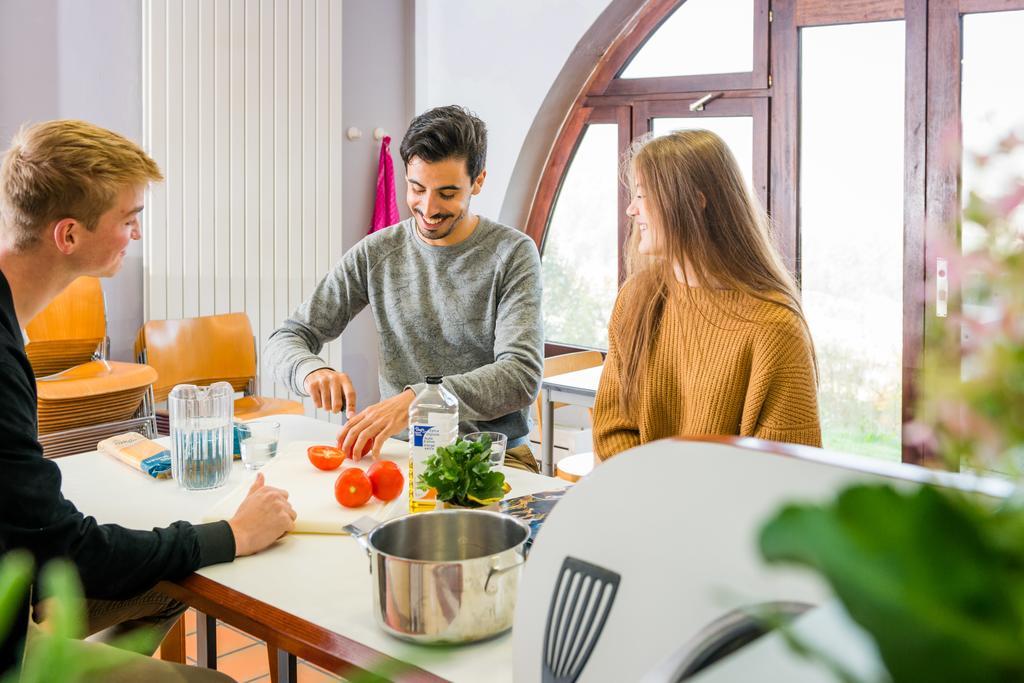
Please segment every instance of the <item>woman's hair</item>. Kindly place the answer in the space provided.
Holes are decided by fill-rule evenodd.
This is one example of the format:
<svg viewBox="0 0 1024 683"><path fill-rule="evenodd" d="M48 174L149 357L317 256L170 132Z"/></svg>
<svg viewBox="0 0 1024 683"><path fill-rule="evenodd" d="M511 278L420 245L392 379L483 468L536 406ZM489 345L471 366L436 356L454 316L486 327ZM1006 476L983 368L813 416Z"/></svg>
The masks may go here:
<svg viewBox="0 0 1024 683"><path fill-rule="evenodd" d="M649 355L671 293L678 287L674 264L678 264L683 275L685 296L691 296L690 285L738 291L757 299L786 307L801 320L810 339L799 298L799 290L772 243L768 215L747 188L734 156L721 138L708 130L685 130L658 137L644 137L633 144L622 163L625 179L634 195L638 182L642 187L646 206L660 247L657 256L645 256L638 253L639 233L631 228L627 251L627 273L637 292L630 299L638 304L621 309L620 340L622 363L620 402L624 410L636 405ZM722 311L741 320L747 319L735 308ZM696 282L690 282L684 266L688 262Z"/></svg>

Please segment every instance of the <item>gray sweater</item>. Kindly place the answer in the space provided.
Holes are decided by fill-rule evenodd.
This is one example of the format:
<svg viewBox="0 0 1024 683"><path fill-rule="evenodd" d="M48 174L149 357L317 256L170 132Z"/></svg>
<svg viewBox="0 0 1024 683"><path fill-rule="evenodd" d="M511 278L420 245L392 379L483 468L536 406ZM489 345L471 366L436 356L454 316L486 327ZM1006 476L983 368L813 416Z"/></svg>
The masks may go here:
<svg viewBox="0 0 1024 683"><path fill-rule="evenodd" d="M302 305L271 336L265 352L279 379L304 396L303 380L310 372L329 366L317 354L324 344L340 336L352 317L369 304L378 333L381 398L393 397L408 387L419 393L427 375L445 375L444 384L459 400L460 432L499 431L514 440L529 433L528 408L538 393L543 367L540 258L534 244L525 234L482 217L470 237L454 246L430 246L416 235L413 218L367 236L348 251Z"/></svg>

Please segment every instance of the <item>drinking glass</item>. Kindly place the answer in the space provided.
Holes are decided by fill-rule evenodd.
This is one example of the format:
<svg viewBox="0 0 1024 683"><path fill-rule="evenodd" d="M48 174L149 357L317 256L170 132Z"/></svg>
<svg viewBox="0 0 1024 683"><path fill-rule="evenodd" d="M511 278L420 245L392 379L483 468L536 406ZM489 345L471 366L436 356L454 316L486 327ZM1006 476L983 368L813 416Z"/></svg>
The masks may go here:
<svg viewBox="0 0 1024 683"><path fill-rule="evenodd" d="M490 458L491 468L499 467L503 466L505 458L505 453L507 445L507 435L495 432L474 432L466 435L463 439L468 442L480 441L485 437L489 438L491 442Z"/></svg>
<svg viewBox="0 0 1024 683"><path fill-rule="evenodd" d="M279 422L263 421L244 423L244 429L240 430L240 449L242 462L247 470L258 470L271 461L276 455L279 439L280 426Z"/></svg>

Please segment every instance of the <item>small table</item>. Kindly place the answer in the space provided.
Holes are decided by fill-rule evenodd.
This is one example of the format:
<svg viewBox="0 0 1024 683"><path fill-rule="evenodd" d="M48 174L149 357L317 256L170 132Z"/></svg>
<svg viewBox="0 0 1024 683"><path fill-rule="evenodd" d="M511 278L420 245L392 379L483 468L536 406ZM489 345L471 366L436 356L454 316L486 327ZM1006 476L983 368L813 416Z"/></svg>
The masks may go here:
<svg viewBox="0 0 1024 683"><path fill-rule="evenodd" d="M512 681L512 637L511 632L481 643L461 646L450 651L399 642L382 631L374 621L369 566L366 552L349 536L292 533L266 551L231 562L207 567L179 581L161 583L161 590L201 611L197 621L199 663L209 665L216 662L216 618L262 639L277 650L280 681L294 681L296 655L345 677L389 667L399 679L416 681L469 680ZM165 525L179 518L198 523L209 508L242 482L254 477L236 461L226 486L212 491L183 491L171 480L153 480L96 451L55 460L63 473L63 492L83 513L95 516L100 523L110 522L143 529ZM332 442L339 426L299 415L277 415L272 418L281 423L281 442L300 440ZM515 496L563 487L566 482L519 470L503 468Z"/></svg>
<svg viewBox="0 0 1024 683"><path fill-rule="evenodd" d="M553 450L554 426L554 402L590 407L594 406L598 386L603 368L603 364L594 367L544 378L541 385L542 395L542 454L541 473L552 477L554 473Z"/></svg>

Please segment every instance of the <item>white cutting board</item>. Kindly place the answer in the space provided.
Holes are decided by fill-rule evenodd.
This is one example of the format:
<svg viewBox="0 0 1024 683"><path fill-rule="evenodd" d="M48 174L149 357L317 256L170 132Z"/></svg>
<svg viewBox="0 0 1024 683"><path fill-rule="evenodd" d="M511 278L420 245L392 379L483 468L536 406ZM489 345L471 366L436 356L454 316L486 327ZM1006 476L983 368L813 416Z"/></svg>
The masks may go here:
<svg viewBox="0 0 1024 683"><path fill-rule="evenodd" d="M297 513L294 533L346 534L342 527L368 514L380 521L406 512L407 497L405 491L388 504L373 497L364 505L358 508L342 507L334 498L334 484L343 468L355 466L365 470L374 462L370 455L355 463L346 459L340 468L330 471L318 470L307 458L307 448L318 443L311 441L296 441L280 444L278 453L270 463L261 468L267 485L283 489L289 492L289 501ZM244 482L213 506L204 516L204 521L213 521L231 518L244 498L255 478L255 473L251 473ZM382 448L381 458L398 462L402 475L407 478L408 443L390 438Z"/></svg>

